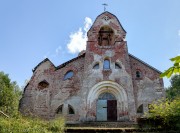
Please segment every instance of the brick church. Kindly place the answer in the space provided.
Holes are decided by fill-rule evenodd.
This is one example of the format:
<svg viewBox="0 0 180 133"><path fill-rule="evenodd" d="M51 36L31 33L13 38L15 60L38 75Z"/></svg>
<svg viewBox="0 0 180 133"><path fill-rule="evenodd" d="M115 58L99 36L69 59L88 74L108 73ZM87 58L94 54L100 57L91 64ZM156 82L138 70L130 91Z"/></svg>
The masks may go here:
<svg viewBox="0 0 180 133"><path fill-rule="evenodd" d="M33 74L29 82L25 88L22 99L20 101L19 109L24 114L31 114L47 119L52 119L62 115L66 118L67 122L103 121L134 121L137 117L141 116L144 112L148 112L148 105L154 101L163 97L164 97L164 88L163 81L160 77L161 72L128 52L127 41L125 41L126 33L116 16L106 11L99 15L94 22L87 34L88 39L87 42L86 50L80 52L78 56L58 66L56 66L47 58L38 64L33 70Z"/></svg>

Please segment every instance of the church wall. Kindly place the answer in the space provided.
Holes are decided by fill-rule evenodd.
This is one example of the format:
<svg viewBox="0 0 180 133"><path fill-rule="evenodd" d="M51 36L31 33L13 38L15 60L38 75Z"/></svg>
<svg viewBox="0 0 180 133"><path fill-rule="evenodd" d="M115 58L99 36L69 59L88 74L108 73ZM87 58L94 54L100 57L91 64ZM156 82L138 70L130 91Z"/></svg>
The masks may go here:
<svg viewBox="0 0 180 133"><path fill-rule="evenodd" d="M79 116L81 108L81 103L82 101L80 91L82 87L83 76L84 68L84 57L83 57L67 64L66 66L55 71L54 78L54 87L53 91L51 95L51 104L50 102L51 110L51 117L55 117L56 112L59 106L62 105L64 106L63 113L61 114L67 116L67 120L72 120L76 121L79 120ZM71 78L66 80L63 79L65 74L70 70L73 70L74 74L75 75ZM68 114L68 105L72 106L74 110L75 114Z"/></svg>
<svg viewBox="0 0 180 133"><path fill-rule="evenodd" d="M37 116L40 116L44 118L48 118L49 109L50 91L52 87L52 84L49 84L49 86L43 89L39 88L38 83L44 80L48 82L49 83L51 83L53 77L50 75L54 72L55 68L53 64L49 61L47 61L40 63L40 64L36 69L33 74L33 75L24 90L23 96L20 102L20 111L24 114L29 114Z"/></svg>
<svg viewBox="0 0 180 133"><path fill-rule="evenodd" d="M43 118L47 118L47 119L55 117L55 112L56 114L57 109L61 104L65 104L64 107L65 108L63 114L66 114L68 118L68 105L72 106L75 112L75 115L71 115L70 119L74 118L77 119L76 113L78 116L78 111L79 107L78 106L80 102L80 96L79 91L82 85L84 65L84 59L83 57L67 64L66 66L56 70L54 66L51 62L48 61L44 62L38 66L34 72L32 77L24 91L23 98L21 99L20 108L21 112L25 114L29 113L35 115L39 116ZM74 74L74 76L70 79L65 80L63 79L65 74L68 70L73 70ZM48 87L42 89L38 88L38 83L42 81L45 80L49 83Z"/></svg>
<svg viewBox="0 0 180 133"><path fill-rule="evenodd" d="M164 97L163 79L161 78L160 77L160 72L157 71L134 58L130 56L130 60L132 71L132 75L134 91L135 98L136 104L136 109L142 104L143 104L144 112L147 112L148 110L148 104L150 104L154 101L159 99L160 98ZM136 72L139 71L141 76L139 77L136 76Z"/></svg>

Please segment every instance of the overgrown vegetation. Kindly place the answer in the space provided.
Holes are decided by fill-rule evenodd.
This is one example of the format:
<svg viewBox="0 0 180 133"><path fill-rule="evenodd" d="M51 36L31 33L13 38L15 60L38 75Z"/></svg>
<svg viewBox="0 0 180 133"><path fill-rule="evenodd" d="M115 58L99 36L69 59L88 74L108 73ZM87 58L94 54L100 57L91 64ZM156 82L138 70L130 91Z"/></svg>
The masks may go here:
<svg viewBox="0 0 180 133"><path fill-rule="evenodd" d="M174 61L174 65L167 70L163 73L162 72L161 77L166 77L171 78L170 83L171 81L171 86L166 89L166 99L162 99L150 105L150 113L146 114L147 115L149 120L154 120L155 123L158 122L161 124L157 126L171 130L172 129L178 131L180 131L180 74L180 56L173 57L175 58L170 59L173 63ZM176 75L173 75L174 74Z"/></svg>
<svg viewBox="0 0 180 133"><path fill-rule="evenodd" d="M154 121L160 121L160 120L162 121L160 126L164 128L171 129L180 130L180 98L178 97L177 96L174 100L164 99L160 100L157 102L151 105L150 112L152 112L147 115L149 119L154 119Z"/></svg>
<svg viewBox="0 0 180 133"><path fill-rule="evenodd" d="M29 133L55 133L55 132L59 133L63 133L64 131L64 120L65 119L61 118L54 120L50 121L42 120L37 118L23 117L19 115L18 117L6 118L0 117L0 133L11 133L9 132L18 133L22 133L20 132Z"/></svg>
<svg viewBox="0 0 180 133"><path fill-rule="evenodd" d="M3 72L0 72L0 133L18 133L22 132L35 133L53 133L55 132L62 133L64 132L65 122L63 118L59 118L54 120L48 121L37 118L25 117L20 115L18 111L18 107L20 98L21 98L22 92L18 85L17 86L16 82L11 82L10 77L9 79L8 75Z"/></svg>

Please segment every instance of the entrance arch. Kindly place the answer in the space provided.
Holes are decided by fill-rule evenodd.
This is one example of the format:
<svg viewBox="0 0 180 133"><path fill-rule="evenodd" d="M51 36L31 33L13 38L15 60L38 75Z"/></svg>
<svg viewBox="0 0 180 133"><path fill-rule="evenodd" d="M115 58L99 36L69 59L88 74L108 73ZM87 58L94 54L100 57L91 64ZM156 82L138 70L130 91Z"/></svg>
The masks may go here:
<svg viewBox="0 0 180 133"><path fill-rule="evenodd" d="M87 101L87 106L88 110L90 110L96 114L96 120L98 120L97 107L98 102L100 99L98 98L103 96L101 95L108 93L114 97L116 102L117 113L116 120L119 120L121 112L127 112L128 110L127 94L126 93L122 85L119 85L118 83L111 81L102 81L93 86L90 90L88 94ZM108 120L106 119L102 120L104 121ZM94 111L94 107L96 108Z"/></svg>
<svg viewBox="0 0 180 133"><path fill-rule="evenodd" d="M96 110L97 114L96 112L96 120L99 121L117 121L117 101L114 95L108 92L107 92L100 94L98 98Z"/></svg>

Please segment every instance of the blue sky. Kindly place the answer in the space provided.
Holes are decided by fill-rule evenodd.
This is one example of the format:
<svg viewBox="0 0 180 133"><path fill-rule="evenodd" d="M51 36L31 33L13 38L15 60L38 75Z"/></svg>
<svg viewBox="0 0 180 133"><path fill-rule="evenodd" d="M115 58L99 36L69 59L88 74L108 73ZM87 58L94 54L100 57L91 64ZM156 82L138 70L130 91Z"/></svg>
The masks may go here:
<svg viewBox="0 0 180 133"><path fill-rule="evenodd" d="M97 16L103 12L103 8L102 3L107 3L108 5L107 10L117 16L123 27L127 33L126 39L128 44L129 53L130 53L151 65L161 71L165 70L173 64L169 60L170 58L180 54L180 1L178 0L73 0L67 0L63 1L57 0L0 0L0 71L8 73L10 78L21 86L24 84L24 81L32 76L32 69L47 56L56 66L61 64L64 62L77 56L78 52L83 46L86 39L86 31ZM164 79L165 86L169 85L168 79ZM69 44L72 49L67 48ZM80 42L77 47L76 42Z"/></svg>

